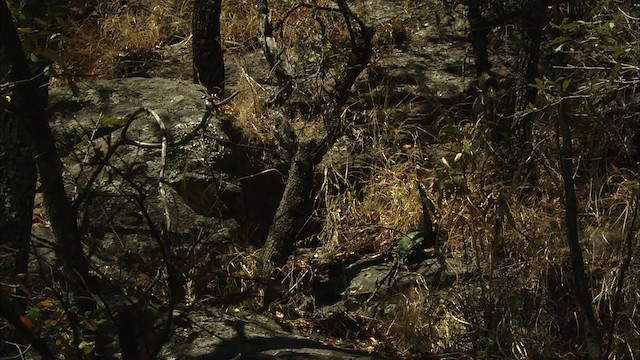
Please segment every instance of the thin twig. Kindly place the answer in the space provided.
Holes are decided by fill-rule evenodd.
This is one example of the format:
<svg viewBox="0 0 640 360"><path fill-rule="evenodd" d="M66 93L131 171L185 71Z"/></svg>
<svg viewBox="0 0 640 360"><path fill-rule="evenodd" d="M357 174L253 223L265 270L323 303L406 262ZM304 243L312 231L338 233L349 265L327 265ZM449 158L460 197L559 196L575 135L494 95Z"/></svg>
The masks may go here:
<svg viewBox="0 0 640 360"><path fill-rule="evenodd" d="M206 124L208 120L217 108L228 103L240 93L236 91L231 95L222 101L218 103L213 104L209 107L207 109L200 122L193 130L178 141L167 141L167 145L173 147L183 145L191 141ZM162 143L150 143L129 139L126 137L128 129L137 115L143 112L151 113L150 109L142 107L127 117L127 121L123 129L124 144L133 145L143 148L162 148Z"/></svg>

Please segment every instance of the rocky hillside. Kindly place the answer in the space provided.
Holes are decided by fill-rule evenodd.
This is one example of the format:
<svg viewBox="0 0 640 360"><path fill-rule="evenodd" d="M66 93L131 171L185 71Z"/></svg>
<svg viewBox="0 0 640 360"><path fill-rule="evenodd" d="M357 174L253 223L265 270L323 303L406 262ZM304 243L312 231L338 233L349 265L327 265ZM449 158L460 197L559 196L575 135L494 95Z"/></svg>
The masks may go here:
<svg viewBox="0 0 640 360"><path fill-rule="evenodd" d="M469 9L476 1L359 0L349 3L358 18L375 30L371 60L355 81L339 114L340 134L313 170L313 184L308 206L296 210L305 216L285 260L267 277L261 269L262 252L288 181L294 152L287 142L288 130L301 140L328 132L325 110L333 88L348 71L349 29L330 1L304 2L274 1L270 3L281 59L294 79L290 97L280 104L273 100L283 86L265 58L256 7L248 1L223 1L222 34L229 100L208 99L202 87L192 83L189 1L99 2L100 6L73 5L74 17L69 24L66 67L77 76L53 79L50 91L51 123L63 164L67 193L78 206L85 251L94 271L112 288L97 300L102 309L70 320L64 315L71 307L64 288L43 269L56 267L51 245L56 242L41 194L36 198L30 271L32 290L25 290L33 321L43 328L42 334L63 356L74 357L69 333L87 340L86 357L111 358L124 351L122 325L131 322L139 353L168 359L309 358L327 359L412 358L560 358L589 356L581 320L585 304L576 301L576 256L568 244L567 189L575 188L577 233L597 334L612 358L638 357L639 283L637 212L640 106L635 94L639 83L637 4L597 1L585 6L581 21L566 20L543 26L535 78L522 85L530 25L523 27L522 3L479 2L486 24L474 31L485 31L491 68L478 79L477 51L470 43ZM529 121L527 142L506 142L518 121ZM522 89L535 89L533 100L518 110ZM570 109L570 134L558 118ZM562 151L572 134L573 154ZM522 162L509 163L524 151ZM9 339L0 348L11 351ZM575 11L563 5L562 14Z"/></svg>

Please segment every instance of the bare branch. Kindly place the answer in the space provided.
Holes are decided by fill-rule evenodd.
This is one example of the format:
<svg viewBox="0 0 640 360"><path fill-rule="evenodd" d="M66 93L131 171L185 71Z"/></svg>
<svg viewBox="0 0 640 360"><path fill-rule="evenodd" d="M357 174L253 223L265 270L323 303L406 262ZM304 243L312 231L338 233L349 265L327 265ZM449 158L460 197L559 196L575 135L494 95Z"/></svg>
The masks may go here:
<svg viewBox="0 0 640 360"><path fill-rule="evenodd" d="M290 97L293 86L293 78L289 70L285 68L283 60L281 58L282 52L279 48L273 34L272 15L267 0L259 0L258 3L260 22L260 33L262 38L265 56L271 68L271 70L275 75L280 89L273 98L268 102L278 105L282 104Z"/></svg>

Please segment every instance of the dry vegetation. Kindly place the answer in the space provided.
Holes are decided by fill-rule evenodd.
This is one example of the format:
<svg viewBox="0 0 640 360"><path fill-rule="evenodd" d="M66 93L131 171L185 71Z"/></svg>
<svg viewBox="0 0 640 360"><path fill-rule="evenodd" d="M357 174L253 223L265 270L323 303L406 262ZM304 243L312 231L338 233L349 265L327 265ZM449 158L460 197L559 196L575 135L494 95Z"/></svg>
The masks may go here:
<svg viewBox="0 0 640 360"><path fill-rule="evenodd" d="M354 98L354 106L346 111L347 136L336 144L340 154L326 158L319 174L316 217L323 225L317 258L292 259L284 268L286 289L267 310L281 313L293 324L321 331L342 341L397 357L423 353L459 358L582 358L586 349L576 347L579 309L572 299L570 261L565 236L562 178L559 169L553 109L546 107L554 96L543 92L534 132L538 182L534 192L506 184L492 169L489 130L475 117L473 104L457 104L434 116L428 124L406 121L403 103L391 106ZM598 321L609 330L620 263L628 255L625 244L636 202L638 169L634 161L640 109L630 93L638 89L638 39L628 33L638 29L637 21L616 17L620 40L627 41L632 50L623 54L625 78L636 83L626 86L609 81L604 69L597 84L584 81L594 73L577 69L570 76L583 87L584 100L574 103L586 115L575 129L576 181L580 212L581 238ZM127 2L100 0L89 13L68 21L65 59L79 79L130 76L162 65L159 51L171 51L189 43L190 4L189 0ZM369 254L393 254L402 235L418 228L422 215L416 181L426 185L437 208L437 222L449 234L444 250L446 256L476 270L470 278L455 279L448 286L436 287L420 279L402 294L389 294L381 306L347 307L327 313L315 308L311 287L316 276L338 259L352 259ZM317 84L327 83L341 61L339 49L345 30L331 25L326 32L335 48L317 48L317 28L308 8L288 16L281 36L296 51L287 53L297 75L307 77ZM241 92L232 104L236 125L247 141L275 148L274 127L263 104L271 90L249 74L250 69L241 69L233 87ZM620 312L616 319L612 359L637 358L640 341L640 247L637 235L633 233L634 257L623 288ZM230 0L223 3L224 46L230 59L259 49L257 11L252 1ZM225 255L227 271L248 274L255 265L254 249L250 246ZM402 24L389 23L377 33L379 46L408 41ZM213 284L215 295L244 289L248 283L241 281ZM594 17L597 21L614 21L615 11L601 13ZM287 8L286 1L272 2L277 16ZM325 23L338 22L337 14L327 14ZM174 76L187 79L191 74L183 70ZM317 96L308 89L300 89L300 95ZM259 306L256 299L244 303L245 307ZM301 117L298 123L303 129L310 121ZM316 54L326 62L318 68Z"/></svg>

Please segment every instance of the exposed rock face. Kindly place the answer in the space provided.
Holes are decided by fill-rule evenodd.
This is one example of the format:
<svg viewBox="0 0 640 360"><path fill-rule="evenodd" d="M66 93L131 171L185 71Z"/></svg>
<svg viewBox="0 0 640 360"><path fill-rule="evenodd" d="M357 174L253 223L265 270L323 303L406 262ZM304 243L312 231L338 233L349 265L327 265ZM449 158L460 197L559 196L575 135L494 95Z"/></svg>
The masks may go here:
<svg viewBox="0 0 640 360"><path fill-rule="evenodd" d="M89 247L100 257L109 257L119 253L140 253L153 254L157 249L143 207L157 228L165 221L164 207L159 192L159 176L162 165L161 149L122 144L108 160L104 158L121 138L126 118L142 106L155 111L165 124L167 140L178 142L196 129L205 113L205 102L198 86L185 82L162 79L130 78L112 81L101 81L79 84L80 92L75 97L68 88L53 88L50 93L54 133L60 144L59 149L67 170L68 191L74 197L84 197L80 207L93 240ZM195 236L202 242L229 242L231 234L237 226L231 216L241 190L238 184L228 180L229 176L221 170L228 167L232 152L220 118L212 116L192 140L178 146L169 146L164 167L164 181L172 232L178 243L193 240ZM126 134L128 139L151 143L162 142L162 131L154 118L147 112L141 112L133 121ZM108 164L90 186L90 191L84 192L91 176L105 160Z"/></svg>
<svg viewBox="0 0 640 360"><path fill-rule="evenodd" d="M200 359L352 359L370 360L381 358L362 352L353 350L336 348L292 333L283 329L275 322L263 316L255 315L234 315L192 312L183 317L179 314L176 318L189 325L175 334L170 343L166 345L160 355L162 359L173 360Z"/></svg>
<svg viewBox="0 0 640 360"><path fill-rule="evenodd" d="M66 169L67 190L76 199L81 198L80 207L86 231L89 235L89 254L96 265L105 275L132 288L151 286L150 275L162 268L160 248L154 233L166 219L164 206L159 188L159 174L164 166L163 180L171 223L171 238L176 257L182 266L188 266L193 262L214 258L210 254L231 245L239 226L234 217L243 212L247 199L255 190L246 191L236 175L229 174L238 166L220 117L212 116L193 139L177 146L170 146L163 165L160 148L119 143L127 117L141 107L156 111L164 124L168 141L178 142L197 128L206 110L204 100L198 87L189 83L162 79L130 78L80 84L80 92L75 97L67 87L51 90L52 125ZM231 316L215 309L204 313L197 310L177 314L174 335L162 354L165 359L246 358L374 359L366 353L330 347L283 330L276 322L257 315L245 317ZM154 118L145 111L138 114L125 134L128 139L149 143L160 143L164 134ZM208 272L192 273L194 287L204 290L220 264L212 260L204 267ZM164 291L161 286L132 294L140 298ZM33 236L45 238L50 236L35 231ZM106 158L116 144L117 148L111 157ZM90 180L99 169L99 175Z"/></svg>

